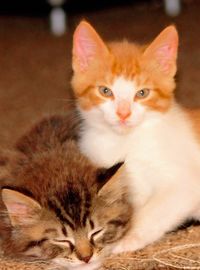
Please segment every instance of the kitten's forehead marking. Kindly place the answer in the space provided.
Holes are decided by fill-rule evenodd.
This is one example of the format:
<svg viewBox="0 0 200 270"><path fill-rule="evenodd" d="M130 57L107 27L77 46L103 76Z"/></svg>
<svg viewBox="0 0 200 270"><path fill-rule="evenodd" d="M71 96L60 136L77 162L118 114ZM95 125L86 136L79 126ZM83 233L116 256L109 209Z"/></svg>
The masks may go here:
<svg viewBox="0 0 200 270"><path fill-rule="evenodd" d="M128 99L128 100L132 99L136 91L136 85L134 81L133 80L129 80L125 78L122 76L118 77L116 77L116 78L111 86L111 88L114 94L117 99L119 98Z"/></svg>

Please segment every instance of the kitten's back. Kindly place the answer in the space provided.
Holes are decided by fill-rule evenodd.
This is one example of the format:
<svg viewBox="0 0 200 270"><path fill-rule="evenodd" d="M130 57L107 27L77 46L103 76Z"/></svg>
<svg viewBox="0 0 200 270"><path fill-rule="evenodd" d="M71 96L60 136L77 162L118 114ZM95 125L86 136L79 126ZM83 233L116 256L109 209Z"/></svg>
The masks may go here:
<svg viewBox="0 0 200 270"><path fill-rule="evenodd" d="M81 120L76 110L73 110L66 115L54 115L43 119L38 123L33 126L28 133L21 137L17 142L15 146L16 150L23 153L27 156L32 156L35 152L45 150L51 149L56 145L61 145L68 139L77 140L79 132Z"/></svg>

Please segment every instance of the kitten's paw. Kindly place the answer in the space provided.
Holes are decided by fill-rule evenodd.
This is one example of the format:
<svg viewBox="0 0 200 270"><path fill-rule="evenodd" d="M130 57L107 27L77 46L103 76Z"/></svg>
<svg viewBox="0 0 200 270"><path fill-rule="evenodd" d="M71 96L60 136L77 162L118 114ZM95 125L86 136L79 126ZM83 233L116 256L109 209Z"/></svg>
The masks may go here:
<svg viewBox="0 0 200 270"><path fill-rule="evenodd" d="M129 236L130 237L126 237L119 242L112 250L112 253L115 254L126 252L132 252L143 248L145 245L144 243L135 237Z"/></svg>

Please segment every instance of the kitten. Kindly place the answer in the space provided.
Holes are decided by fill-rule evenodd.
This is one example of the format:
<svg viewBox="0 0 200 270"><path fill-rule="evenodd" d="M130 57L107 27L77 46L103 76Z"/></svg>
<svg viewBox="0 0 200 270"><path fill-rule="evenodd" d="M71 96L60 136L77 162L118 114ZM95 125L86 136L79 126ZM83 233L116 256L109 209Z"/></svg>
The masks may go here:
<svg viewBox="0 0 200 270"><path fill-rule="evenodd" d="M188 218L200 219L200 161L199 128L198 121L200 114L196 112L197 118L193 112L182 108L174 99L176 65L178 42L178 36L175 26L170 26L164 29L149 45L141 46L125 41L106 44L88 22L82 21L75 31L73 43L73 67L74 75L72 79L72 84L77 101L77 106L84 120L84 126L79 140L80 150L99 166L109 167L118 162L125 160L125 166L130 178L129 186L132 193L132 202L135 208L132 227L127 235L115 249L114 252L133 251L139 249L157 240L167 232L175 228Z"/></svg>
<svg viewBox="0 0 200 270"><path fill-rule="evenodd" d="M2 247L5 255L15 257L21 257L25 259L47 260L61 267L78 270L97 269L101 264L103 257L109 254L111 247L124 236L129 229L132 215L132 207L129 201L129 194L120 171L113 179L112 176L120 169L121 163L115 165L108 169L100 169L96 167L85 157L80 153L76 141L80 123L76 119L76 115L71 114L70 116L54 116L45 119L39 123L17 142L13 155L2 156L0 160L1 169L5 172L1 173L2 199L2 214L4 218L0 225L0 233L3 240Z"/></svg>

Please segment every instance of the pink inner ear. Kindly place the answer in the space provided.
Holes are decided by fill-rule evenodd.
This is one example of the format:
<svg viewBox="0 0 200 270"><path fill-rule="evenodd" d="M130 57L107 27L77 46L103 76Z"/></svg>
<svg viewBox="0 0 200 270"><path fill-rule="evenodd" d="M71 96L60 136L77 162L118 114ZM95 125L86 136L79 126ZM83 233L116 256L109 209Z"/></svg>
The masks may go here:
<svg viewBox="0 0 200 270"><path fill-rule="evenodd" d="M170 69L171 64L174 60L175 54L176 52L175 47L168 45L164 45L163 47L159 48L158 47L157 53L156 51L159 61L159 62L162 67L162 69L165 73L166 72Z"/></svg>
<svg viewBox="0 0 200 270"><path fill-rule="evenodd" d="M80 67L83 70L88 67L89 62L90 60L95 54L97 48L96 47L95 41L92 38L88 32L88 30L83 27L79 28L81 29L78 29L75 35L74 40L74 53L75 55L78 59Z"/></svg>
<svg viewBox="0 0 200 270"><path fill-rule="evenodd" d="M161 55L162 57L166 57L167 59L171 58L174 52L174 48L172 46L168 45L165 45L163 46L157 50L157 54Z"/></svg>
<svg viewBox="0 0 200 270"><path fill-rule="evenodd" d="M28 214L28 209L26 205L18 203L15 203L7 205L8 209L8 210L12 215L19 216L21 215L24 216Z"/></svg>
<svg viewBox="0 0 200 270"><path fill-rule="evenodd" d="M144 55L149 63L149 61L151 62L155 65L156 64L155 68L156 68L170 76L175 74L176 70L176 62L178 43L178 35L176 30L174 26L170 26L166 28L165 28L147 48L144 53Z"/></svg>

